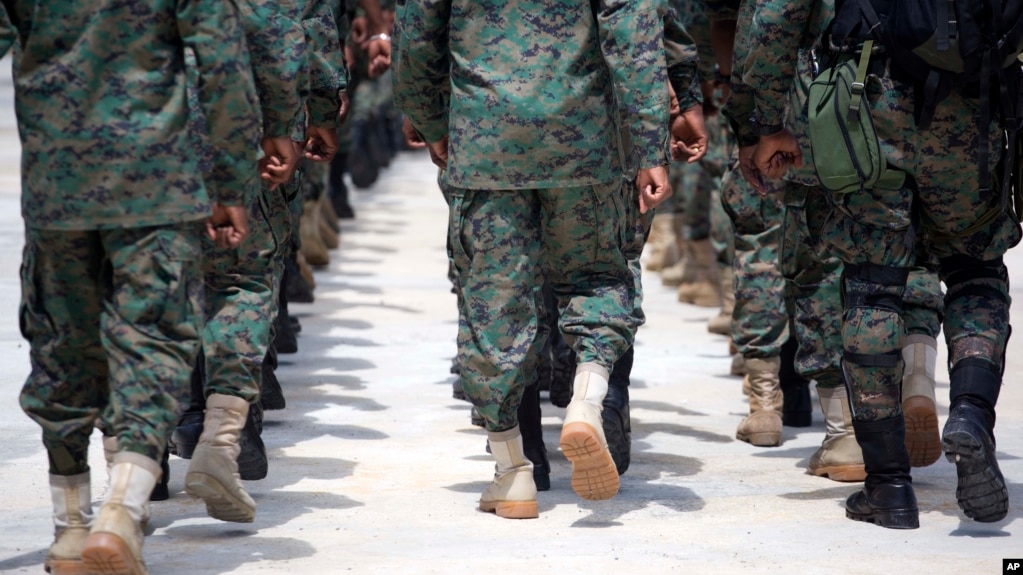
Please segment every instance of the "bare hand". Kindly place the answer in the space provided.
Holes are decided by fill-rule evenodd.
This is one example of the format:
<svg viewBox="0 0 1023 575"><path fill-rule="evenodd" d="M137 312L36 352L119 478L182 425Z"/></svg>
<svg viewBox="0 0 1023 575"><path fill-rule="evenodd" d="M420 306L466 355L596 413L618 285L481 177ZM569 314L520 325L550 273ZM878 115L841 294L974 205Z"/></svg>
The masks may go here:
<svg viewBox="0 0 1023 575"><path fill-rule="evenodd" d="M442 169L447 169L448 153L448 148L449 140L448 136L444 136L442 139L436 142L427 142L427 146L432 160L435 165Z"/></svg>
<svg viewBox="0 0 1023 575"><path fill-rule="evenodd" d="M408 117L405 117L402 126L402 133L408 146L414 149L421 149L426 147L426 142L412 124Z"/></svg>
<svg viewBox="0 0 1023 575"><path fill-rule="evenodd" d="M350 30L350 39L352 44L361 47L369 37L369 23L367 18L359 16L352 19Z"/></svg>
<svg viewBox="0 0 1023 575"><path fill-rule="evenodd" d="M761 197L766 196L766 185L762 174L756 166L753 160L757 145L740 147L738 153L738 160L741 174L744 178L754 189Z"/></svg>
<svg viewBox="0 0 1023 575"><path fill-rule="evenodd" d="M770 179L780 179L786 173L790 166L802 167L802 153L794 136L785 128L773 135L761 136L754 152L753 161L756 168L766 177Z"/></svg>
<svg viewBox="0 0 1023 575"><path fill-rule="evenodd" d="M706 156L708 144L708 136L704 120L703 110L701 106L697 105L689 108L673 118L670 129L672 138L671 149L673 159L680 161L684 159L689 163L694 163Z"/></svg>
<svg viewBox="0 0 1023 575"><path fill-rule="evenodd" d="M259 171L261 179L268 183L270 188L273 189L291 179L296 169L301 156L298 149L298 144L289 137L264 137L261 141L261 146L265 156L259 161Z"/></svg>
<svg viewBox="0 0 1023 575"><path fill-rule="evenodd" d="M369 62L368 67L369 77L374 78L386 72L391 67L391 41L380 38L376 38L369 41L367 46L368 58Z"/></svg>
<svg viewBox="0 0 1023 575"><path fill-rule="evenodd" d="M248 235L247 208L242 206L224 206L216 203L213 207L213 214L206 220L206 228L208 236L214 241L216 246L220 248L238 248Z"/></svg>
<svg viewBox="0 0 1023 575"><path fill-rule="evenodd" d="M668 171L664 165L652 168L638 170L636 186L639 197L640 212L644 213L656 207L672 195L672 191L668 177Z"/></svg>
<svg viewBox="0 0 1023 575"><path fill-rule="evenodd" d="M350 109L350 100L348 95L346 91L339 92L340 104L338 116L339 120L339 124L343 124L346 122Z"/></svg>
<svg viewBox="0 0 1023 575"><path fill-rule="evenodd" d="M336 130L332 127L327 127L307 126L306 131L307 139L304 146L304 157L315 162L328 162L333 158L338 148L338 139Z"/></svg>

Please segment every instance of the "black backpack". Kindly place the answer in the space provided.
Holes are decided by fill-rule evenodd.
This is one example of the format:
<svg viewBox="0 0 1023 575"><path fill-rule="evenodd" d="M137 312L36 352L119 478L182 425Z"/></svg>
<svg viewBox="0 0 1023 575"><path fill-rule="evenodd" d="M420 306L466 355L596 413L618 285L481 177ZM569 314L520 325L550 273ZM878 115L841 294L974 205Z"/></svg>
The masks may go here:
<svg viewBox="0 0 1023 575"><path fill-rule="evenodd" d="M988 126L996 111L1006 132L1003 190L1003 210L1008 200L1007 191L1019 151L1016 135L1020 127L1020 113L1023 109L1020 62L1017 58L1023 51L1023 0L837 0L835 17L830 30L832 42L837 45L871 39L884 48L893 66L903 75L914 79L916 85L915 118L918 129L928 129L937 105L955 89L978 96L981 109L981 189L990 188L990 176L987 169L989 153L986 143L989 139Z"/></svg>

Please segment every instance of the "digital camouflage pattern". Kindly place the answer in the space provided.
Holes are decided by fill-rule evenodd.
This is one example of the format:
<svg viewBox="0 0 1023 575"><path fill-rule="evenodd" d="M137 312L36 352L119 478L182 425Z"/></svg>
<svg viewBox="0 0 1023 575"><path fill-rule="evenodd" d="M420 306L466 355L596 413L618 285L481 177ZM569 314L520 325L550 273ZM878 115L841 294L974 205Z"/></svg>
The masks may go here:
<svg viewBox="0 0 1023 575"><path fill-rule="evenodd" d="M667 164L668 152L666 75L662 22L654 4L616 0L581 3L574 0L533 0L511 3L494 0L445 0L433 2L408 0L398 3L394 62L395 102L428 142L450 137L448 176L453 186L468 189L523 189L573 187L614 182L626 166L653 167ZM619 112L636 157L622 161L616 135Z"/></svg>
<svg viewBox="0 0 1023 575"><path fill-rule="evenodd" d="M302 131L299 125L304 120L303 107L308 75L312 67L306 63L311 58L303 34L303 28L296 19L295 0L286 1L266 0L240 0L239 9L244 34L251 56L252 73L255 80L263 122L263 137L286 137Z"/></svg>
<svg viewBox="0 0 1023 575"><path fill-rule="evenodd" d="M341 47L341 38L338 22L342 11L337 0L299 0L303 5L302 18L301 22L308 48L309 67L308 86L309 93L307 101L309 120L309 124L318 127L337 127L339 123L340 93L346 89L348 76Z"/></svg>
<svg viewBox="0 0 1023 575"><path fill-rule="evenodd" d="M23 214L28 226L44 229L81 230L148 226L201 219L209 216L211 200L227 205L245 205L257 176L254 170L259 130L257 102L234 2L213 1L177 2L170 0L139 0L127 11L120 2L106 1L86 3L8 2L0 13L0 51L6 52L17 36L21 40L15 63L16 109L22 143ZM198 96L208 121L214 152L211 171L202 177L189 139L183 47L194 48L203 80Z"/></svg>
<svg viewBox="0 0 1023 575"><path fill-rule="evenodd" d="M130 11L117 2L69 3L6 2L0 8L0 51L5 52L16 39L20 44L14 59L17 116L22 143L22 194L26 233L22 270L21 327L31 347L32 372L21 393L22 408L42 426L52 473L68 475L87 470L87 446L91 428L102 419L106 433L117 436L120 448L160 461L196 356L202 322L200 238L211 200L227 205L245 205L257 176L255 169L260 117L235 3L154 1L134 2ZM197 100L210 126L208 139L214 146L205 176L201 176L199 152L191 133L185 67L186 48L196 54Z"/></svg>
<svg viewBox="0 0 1023 575"><path fill-rule="evenodd" d="M261 367L272 339L272 325L277 312L277 297L283 269L283 256L291 241L290 211L283 190L264 188L249 209L250 234L238 249L218 248L207 237L203 237L204 273L206 292L206 323L203 332L203 349L205 357L205 391L207 395L215 393L240 397L252 403L258 400L262 374Z"/></svg>
<svg viewBox="0 0 1023 575"><path fill-rule="evenodd" d="M778 194L772 193L762 196L756 193L741 175L732 170L721 192L724 206L731 219L735 235L735 249L733 262L735 301L732 326L732 339L741 354L747 358L767 358L780 356L782 347L789 338L789 315L786 303L786 285L779 269L779 246L783 209Z"/></svg>
<svg viewBox="0 0 1023 575"><path fill-rule="evenodd" d="M631 345L641 319L634 308L637 295L635 276L628 263L629 245L637 241L634 213L625 200L632 186L620 181L609 185L537 190L502 191L450 189L449 242L460 288L458 350L462 386L485 420L488 431L502 431L517 425L517 410L524 386L531 383L533 367L528 362L539 356L538 315L545 266L559 306L559 329L576 352L579 363L596 362L609 371L617 360Z"/></svg>
<svg viewBox="0 0 1023 575"><path fill-rule="evenodd" d="M202 294L200 245L201 222L142 228L71 232L27 228L23 254L20 322L22 334L30 344L32 370L21 392L21 408L43 428L43 440L50 457L50 473L68 476L88 470L88 440L95 424L102 418L106 434L117 436L119 448L161 461L166 439L178 415L178 400L187 393L189 378L197 354L202 323Z"/></svg>
<svg viewBox="0 0 1023 575"><path fill-rule="evenodd" d="M272 190L261 185L249 208L250 233L239 248L217 248L207 237L203 243L206 296L206 327L203 333L203 348L205 359L205 392L241 397L252 403L258 400L262 373L261 367L273 337L272 325L277 313L278 294L286 255L292 243L292 213L287 200L301 195L296 192L305 179L297 174L291 181ZM333 13L327 2L312 0L262 6L264 0L255 0L251 16L243 20L247 42L269 44L253 50L253 68L264 114L290 106L290 117L301 122L307 120L301 105L308 101L309 122L321 121L323 126L335 126L340 102L338 95L345 76ZM303 132L295 123L276 123L277 132L266 132L266 136L287 136Z"/></svg>
<svg viewBox="0 0 1023 575"><path fill-rule="evenodd" d="M874 117L886 119L876 123L884 153L890 165L905 170L914 185L897 190L872 189L830 198L831 208L821 233L829 247L846 265L868 263L908 272L922 261L921 248L940 259L959 254L982 260L995 260L1019 240L1018 226L1006 215L996 215L982 225L975 226L979 217L997 207L997 197L983 197L976 189L976 174L959 168L963 165L977 165L978 108L955 93L941 104L929 131L918 131L913 122L913 88L886 78L869 77L868 90ZM842 285L845 297L842 337L844 353L896 356L903 345L907 327L923 330L934 327L940 314L938 283L925 272L906 290L906 280L891 285L872 277L863 277L847 268ZM757 27L750 31L746 78L756 93L756 109L765 124L784 113L784 101L779 92L795 68L797 50L815 40L832 9L830 2L813 0L774 0L757 4ZM945 312L945 331L952 363L967 355L981 355L1000 367L1008 326L1008 306L1001 299L982 294L952 299ZM844 364L856 420L883 420L900 412L901 358L895 367L867 367L847 360ZM912 311L901 314L882 305L849 304L850 296L887 296ZM998 280L981 280L1005 295L1007 302L1007 284ZM946 281L955 270L943 265L942 279ZM919 215L920 225L914 225L914 209ZM807 30L802 38L795 36L799 30Z"/></svg>

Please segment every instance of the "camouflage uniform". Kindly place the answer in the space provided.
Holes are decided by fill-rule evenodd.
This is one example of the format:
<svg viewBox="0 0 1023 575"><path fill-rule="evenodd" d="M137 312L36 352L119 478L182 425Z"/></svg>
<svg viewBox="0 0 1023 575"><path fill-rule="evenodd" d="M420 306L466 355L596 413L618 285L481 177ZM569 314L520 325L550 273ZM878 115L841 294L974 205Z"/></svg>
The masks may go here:
<svg viewBox="0 0 1023 575"><path fill-rule="evenodd" d="M238 18L232 3L196 2L179 8L174 2L149 1L128 12L118 5L17 3L12 13L0 7L5 52L17 33L21 44L15 59L17 112L23 148L23 215L27 228L22 273L21 330L31 346L32 371L21 393L22 408L42 426L52 474L71 475L86 471L89 434L102 413L122 452L132 452L159 462L197 351L202 324L200 250L201 221L210 215L210 204L246 205L256 180L255 165L258 134L258 110ZM202 82L199 98L210 127L212 171L202 179L188 130L184 46L192 47L199 57Z"/></svg>
<svg viewBox="0 0 1023 575"><path fill-rule="evenodd" d="M636 288L624 249L633 231L628 218L632 196L623 177L628 166L652 167L667 164L667 103L662 24L654 8L629 4L610 11L602 2L598 10L599 34L592 30L591 6L555 0L515 5L457 1L429 4L399 3L397 18L400 30L394 68L396 102L429 143L450 136L447 178L453 189L449 233L465 302L458 339L463 388L480 410L490 431L512 429L527 376L521 369L524 359L536 356L537 308L543 259L547 259L561 314L559 327L575 348L580 363L597 363L609 372L618 358L631 344L638 323L633 313ZM630 158L623 158L614 134L619 113L632 145ZM477 89L477 75L486 79L487 91ZM473 20L489 24L466 29L463 23ZM570 47L575 58L562 58L562 51ZM497 99L488 91L497 86Z"/></svg>
<svg viewBox="0 0 1023 575"><path fill-rule="evenodd" d="M249 208L250 233L238 248L217 248L208 237L203 241L204 271L206 290L206 325L203 335L206 380L205 395L218 394L241 397L252 404L258 399L262 374L261 366L271 340L272 320L276 312L276 298L283 262L279 255L290 239L290 215L283 195L285 187L271 190L264 184L254 181L253 198ZM267 0L249 0L240 4L240 13L252 59L252 66L262 113L264 137L287 137L301 132L304 90L299 89L306 79L306 44L292 7ZM287 218L273 218L273 214L287 214ZM196 398L192 403L204 404L204 398Z"/></svg>
<svg viewBox="0 0 1023 575"><path fill-rule="evenodd" d="M929 264L923 252L938 259L941 279L946 285L944 328L949 354L952 404L943 439L943 448L959 469L959 504L969 516L987 522L1003 518L1007 509L1006 488L994 456L993 433L994 415L1009 328L1008 278L1001 255L1020 240L1020 229L1012 214L999 211L999 194L977 189L980 108L956 90L937 105L930 127L921 131L914 122L915 84L906 71L886 66L883 77L868 74L866 88L875 123L883 154L890 168L901 170L908 176L899 189L870 188L847 194L829 194L832 210L823 225L822 236L844 263L843 287L842 363L852 406L854 424L868 474L864 490L848 498L847 515L887 526L916 527L917 520L904 441L906 430L900 402L903 363L900 351L905 345L907 328L934 329L935 319L907 312L907 296L934 308L937 298L937 282L924 276L912 290L907 288L914 266ZM793 23L805 23L811 38L818 37L833 11L829 3L816 0L781 0L758 5L758 25L750 40L754 78L759 122L766 126L778 124L785 108L782 100L785 66L777 68L778 55L792 39ZM998 163L1002 133L992 122L990 170ZM912 517L889 514L886 506L912 509ZM878 495L876 485L888 485L888 494Z"/></svg>

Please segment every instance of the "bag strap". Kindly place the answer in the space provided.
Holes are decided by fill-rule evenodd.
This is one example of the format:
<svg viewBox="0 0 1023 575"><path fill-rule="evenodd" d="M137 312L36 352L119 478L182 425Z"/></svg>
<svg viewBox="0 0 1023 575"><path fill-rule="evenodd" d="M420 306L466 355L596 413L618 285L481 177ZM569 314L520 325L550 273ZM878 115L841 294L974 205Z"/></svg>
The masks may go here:
<svg viewBox="0 0 1023 575"><path fill-rule="evenodd" d="M872 47L873 49L873 40L868 40L864 42L858 63L855 78L851 86L851 97L847 113L847 117L850 122L855 121L858 117L861 107L865 90L865 83Z"/></svg>

